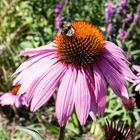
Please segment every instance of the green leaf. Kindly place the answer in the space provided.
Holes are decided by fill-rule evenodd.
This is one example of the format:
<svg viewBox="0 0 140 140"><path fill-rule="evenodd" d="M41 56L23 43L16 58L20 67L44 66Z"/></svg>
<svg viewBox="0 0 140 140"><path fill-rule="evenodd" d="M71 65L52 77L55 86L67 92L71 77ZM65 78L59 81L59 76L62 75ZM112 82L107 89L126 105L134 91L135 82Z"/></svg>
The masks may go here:
<svg viewBox="0 0 140 140"><path fill-rule="evenodd" d="M25 50L27 48L33 48L33 44L29 41L24 41L20 43L19 46L21 49Z"/></svg>
<svg viewBox="0 0 140 140"><path fill-rule="evenodd" d="M41 135L39 132L32 128L27 127L23 127L17 126L16 129L20 131L24 132L31 136L36 140L47 140L42 136Z"/></svg>

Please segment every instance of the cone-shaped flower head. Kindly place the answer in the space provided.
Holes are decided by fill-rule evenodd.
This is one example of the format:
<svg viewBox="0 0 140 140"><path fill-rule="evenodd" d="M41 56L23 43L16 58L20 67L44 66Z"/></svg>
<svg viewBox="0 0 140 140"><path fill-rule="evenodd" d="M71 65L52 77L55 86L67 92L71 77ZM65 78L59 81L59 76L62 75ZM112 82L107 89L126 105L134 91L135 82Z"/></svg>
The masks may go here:
<svg viewBox="0 0 140 140"><path fill-rule="evenodd" d="M1 94L0 101L0 105L4 106L7 105L12 105L13 106L14 105L18 108L24 105L27 105L25 98L25 96L24 95L18 96L17 93L20 87L19 85L15 85L17 86L13 86L11 91L3 94L2 96Z"/></svg>
<svg viewBox="0 0 140 140"><path fill-rule="evenodd" d="M73 65L76 67L81 67L79 66L85 67L88 65L92 64L102 53L104 46L104 39L102 33L95 27L91 24L83 22L73 22L71 23L65 23L61 25L61 29L59 34L56 35L55 39L57 42L58 55L60 60L63 61L64 61L64 63ZM63 31L64 28L64 33Z"/></svg>
<svg viewBox="0 0 140 140"><path fill-rule="evenodd" d="M91 24L83 21L74 21L69 23L65 22L61 24L60 29L56 35L53 42L47 45L34 49L30 49L20 54L24 56L29 56L30 58L26 61L17 69L16 73L20 73L17 77L14 82L14 84L21 84L21 87L19 91L19 95L23 93L28 92L27 97L28 103L30 106L31 111L35 111L48 101L54 92L55 90L57 95L56 102L56 113L60 126L63 126L66 122L71 114L75 106L76 113L81 124L85 124L86 120L89 114L95 121L95 116L97 111L101 115L103 115L105 109L106 101L106 97L107 83L109 83L115 94L121 98L124 103L128 101L128 94L127 87L125 83L125 79L132 81L135 77L127 65L127 61L123 50L111 42L105 41L103 35L99 29Z"/></svg>

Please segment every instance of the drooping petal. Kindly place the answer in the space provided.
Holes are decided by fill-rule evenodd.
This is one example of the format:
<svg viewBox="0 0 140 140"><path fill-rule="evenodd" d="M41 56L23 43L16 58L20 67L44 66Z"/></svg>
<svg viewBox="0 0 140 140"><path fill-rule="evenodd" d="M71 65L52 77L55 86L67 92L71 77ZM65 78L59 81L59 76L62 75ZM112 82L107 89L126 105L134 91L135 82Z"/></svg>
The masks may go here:
<svg viewBox="0 0 140 140"><path fill-rule="evenodd" d="M114 43L107 41L106 41L104 50L103 55L104 58L107 59L109 63L111 63L112 66L125 77L125 79L131 82L133 82L134 79L136 79L136 77L132 72L128 66L128 62L125 55L124 54L123 50L115 45Z"/></svg>
<svg viewBox="0 0 140 140"><path fill-rule="evenodd" d="M16 99L16 95L14 95L10 92L9 92L7 93L6 93L2 95L1 95L0 99L0 103L2 106L9 105L14 105Z"/></svg>
<svg viewBox="0 0 140 140"><path fill-rule="evenodd" d="M17 69L14 74L20 73L22 71L26 69L32 65L33 65L42 59L46 57L48 57L46 58L50 57L51 54L52 59L54 57L55 59L55 56L50 53L49 54L45 54L34 56L23 62Z"/></svg>
<svg viewBox="0 0 140 140"><path fill-rule="evenodd" d="M106 90L107 92L106 82L104 78L103 74L99 68L98 65L94 64L93 69L94 73L95 87L95 93L97 96L98 94L97 99L98 112L100 116L103 116L106 104L106 93L107 95Z"/></svg>
<svg viewBox="0 0 140 140"><path fill-rule="evenodd" d="M124 103L128 102L129 96L128 98L128 93L126 84L125 84L123 75L122 75L115 69L114 68L106 59L101 58L99 62L98 60L98 65L102 72L105 78L108 82L116 95L120 97Z"/></svg>
<svg viewBox="0 0 140 140"><path fill-rule="evenodd" d="M54 52L57 50L55 49L57 48L53 47L57 45L53 42L52 42L47 45L37 48L30 48L25 51L21 52L20 55L21 56L34 56L34 55L47 53Z"/></svg>
<svg viewBox="0 0 140 140"><path fill-rule="evenodd" d="M140 91L140 83L135 87L135 91Z"/></svg>
<svg viewBox="0 0 140 140"><path fill-rule="evenodd" d="M15 101L15 106L18 108L22 106L28 106L27 102L26 101L25 95L26 96L25 94L27 93L24 94L20 96L16 95L17 97Z"/></svg>
<svg viewBox="0 0 140 140"><path fill-rule="evenodd" d="M136 65L133 65L133 67L136 71L140 73L140 66Z"/></svg>
<svg viewBox="0 0 140 140"><path fill-rule="evenodd" d="M52 58L55 56L53 55L51 56L44 57L37 61L37 63L33 63L30 67L26 68L25 70L20 73L14 81L13 84L15 85L20 84L22 85L18 92L19 96L20 95L26 92L34 80L38 79L42 74L48 70L49 70L50 67L55 64L58 60L56 58ZM22 66L24 64L23 62Z"/></svg>
<svg viewBox="0 0 140 140"><path fill-rule="evenodd" d="M77 73L75 68L73 68L69 67L62 80L58 90L56 102L56 113L58 120L59 123L61 127L64 125L71 114L73 110L74 102L74 89L76 78Z"/></svg>
<svg viewBox="0 0 140 140"><path fill-rule="evenodd" d="M87 68L86 71L86 78L89 90L91 98L91 105L89 114L94 121L96 121L96 114L97 108L96 99L94 91L95 87L94 89L95 84L94 86L93 74L90 69L91 68Z"/></svg>
<svg viewBox="0 0 140 140"><path fill-rule="evenodd" d="M84 124L85 124L87 117L88 117L91 105L91 98L88 86L86 79L85 73L83 69L81 67L81 70L78 70L78 74L76 82L75 91L75 98L74 96L75 100L75 106L77 115L81 125Z"/></svg>
<svg viewBox="0 0 140 140"><path fill-rule="evenodd" d="M93 121L96 121L96 117L97 107L96 101L94 93L91 93L91 104L89 114Z"/></svg>
<svg viewBox="0 0 140 140"><path fill-rule="evenodd" d="M52 95L56 88L59 83L60 80L64 74L66 70L66 66L61 63L60 64L59 62L54 65L39 78L33 82L31 86L29 91L28 91L29 93L27 95L29 94L28 98L27 96L28 101L31 105L30 109L31 111L35 111L40 107L47 102Z"/></svg>
<svg viewBox="0 0 140 140"><path fill-rule="evenodd" d="M134 84L135 87L136 85L135 90L136 92L137 90L140 94L140 66L136 65L133 65L134 70L138 71L137 72L137 80L136 78L133 84Z"/></svg>
<svg viewBox="0 0 140 140"><path fill-rule="evenodd" d="M24 95L18 96L14 94L11 92L6 92L8 93L4 93L4 94L0 96L0 105L5 106L5 105L9 105L13 106L14 105L18 108L25 105L26 107L27 105L27 103L25 99Z"/></svg>
<svg viewBox="0 0 140 140"><path fill-rule="evenodd" d="M35 63L31 64L28 68L25 68L25 70L21 71L17 77L13 82L13 85L17 85L19 82L19 84L23 84L30 81L33 81L34 78L37 77L45 71L52 65L57 62L57 59L52 59L52 57L50 56L46 56L48 57L44 57L37 61L37 63ZM25 63L21 64L24 65L24 64Z"/></svg>
<svg viewBox="0 0 140 140"><path fill-rule="evenodd" d="M140 73L137 73L137 79L135 79L134 84L135 82L140 84Z"/></svg>
<svg viewBox="0 0 140 140"><path fill-rule="evenodd" d="M127 60L125 52L119 47L117 46L113 43L109 41L105 41L105 47L104 52L108 51L107 52L107 53L110 52L110 54L114 54L115 57L116 55L116 57L121 59L127 62L129 60Z"/></svg>
<svg viewBox="0 0 140 140"><path fill-rule="evenodd" d="M21 96L17 96L16 94L17 98L15 100L15 106L18 108L22 106L22 101L23 103Z"/></svg>

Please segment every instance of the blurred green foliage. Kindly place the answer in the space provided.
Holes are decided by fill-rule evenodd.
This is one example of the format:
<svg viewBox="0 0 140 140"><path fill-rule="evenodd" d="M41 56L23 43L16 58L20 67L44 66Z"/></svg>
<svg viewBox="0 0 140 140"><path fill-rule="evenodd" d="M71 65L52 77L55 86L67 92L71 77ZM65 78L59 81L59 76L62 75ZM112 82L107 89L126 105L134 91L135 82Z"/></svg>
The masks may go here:
<svg viewBox="0 0 140 140"><path fill-rule="evenodd" d="M17 57L19 53L27 48L39 47L40 46L46 44L52 40L55 33L54 20L55 16L54 11L54 5L59 1L57 0L17 0L1 0L0 3L0 91L4 92L10 90L13 81L12 75L15 70L26 58ZM63 10L62 8L61 16L63 16L65 21L80 20L84 20L92 23L100 28L103 32L107 40L110 40L116 43L126 51L131 59L130 60L132 64L140 64L140 46L139 48L140 40L140 27L139 23L135 24L129 37L124 40L120 40L117 33L120 25L118 23L117 18L118 16L115 12L113 19L113 23L115 30L111 35L108 35L105 30L105 26L104 13L106 0L82 0L78 1L72 0L65 0ZM113 94L110 88L108 88L108 93L106 109L104 117L102 119L97 116L97 122L92 122L90 118L85 126L80 126L75 114L74 112L66 127L66 136L68 140L79 140L83 138L77 138L82 135L90 133L92 138L93 137L102 139L103 135L102 131L102 127L106 120L114 118L123 121L127 124L133 124L134 128L138 128L140 123L140 117L139 113L140 111L137 107L131 112L127 112L122 105L121 101ZM49 120L50 112L54 112L53 105L51 102L51 106L47 105L47 111L45 106L38 111L34 114L32 119L30 118L26 120L28 125L39 123L43 125L35 128L41 128L40 132L45 129L54 135L58 135L59 132L58 127L54 113L53 114L50 122ZM8 132L3 128L3 124L0 124L0 140L7 140L12 135ZM130 0L128 0L126 10L132 13L136 12L137 3ZM18 140L21 136L19 131L14 131L14 138ZM129 85L129 91L131 92L131 96L135 96L132 86ZM128 30L133 22L131 23L127 23L126 28ZM140 136L137 134L136 139L139 139ZM114 4L119 1L113 0ZM18 126L22 123L16 122ZM52 110L48 113L45 113L49 110ZM27 137L25 136L22 138L27 139ZM78 136L76 139L72 137Z"/></svg>

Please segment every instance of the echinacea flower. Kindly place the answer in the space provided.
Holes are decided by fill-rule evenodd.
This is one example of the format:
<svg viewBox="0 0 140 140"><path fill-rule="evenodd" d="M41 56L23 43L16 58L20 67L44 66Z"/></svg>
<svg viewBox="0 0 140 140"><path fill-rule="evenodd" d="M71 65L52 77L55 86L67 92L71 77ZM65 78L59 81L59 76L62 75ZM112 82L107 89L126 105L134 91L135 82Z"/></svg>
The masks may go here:
<svg viewBox="0 0 140 140"><path fill-rule="evenodd" d="M118 123L120 122L116 123L115 121L110 121L110 124L107 120L107 122L104 126L105 135L104 138L105 136L104 140L131 140L130 133L130 128L126 128L125 130L125 125L123 124Z"/></svg>
<svg viewBox="0 0 140 140"><path fill-rule="evenodd" d="M140 94L140 66L136 65L133 65L133 67L137 72L137 78L134 82L135 86L136 84L135 91L138 91Z"/></svg>
<svg viewBox="0 0 140 140"><path fill-rule="evenodd" d="M47 45L34 49L30 49L25 51L20 54L23 56L29 56L29 59L21 64L21 66L17 69L15 73L20 73L17 77L14 82L14 84L21 84L18 94L20 95L28 91L27 100L31 111L35 111L38 109L48 101L55 91L57 92L56 105L56 115L58 119L60 126L64 125L73 111L74 107L76 111L78 118L81 124L85 124L86 120L89 114L94 121L96 117L96 113L97 111L101 117L104 113L106 103L107 87L107 83L109 83L115 94L121 98L122 102L126 103L129 99L128 95L127 86L125 83L125 79L132 81L135 79L135 75L132 73L127 64L127 60L125 54L122 49L117 46L113 43L109 41L105 41L103 35L99 29L93 25L89 23L82 21L73 21L69 23L65 22L61 24L60 29L56 35L53 42Z"/></svg>
<svg viewBox="0 0 140 140"><path fill-rule="evenodd" d="M21 96L16 95L16 94L18 91L20 87L19 84L18 86L14 86L11 91L6 93L2 93L2 95L0 97L0 105L2 106L9 105L13 106L14 105L18 108L25 105L26 107L27 104L25 99L25 95L21 95Z"/></svg>

